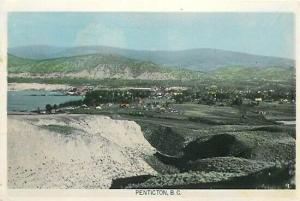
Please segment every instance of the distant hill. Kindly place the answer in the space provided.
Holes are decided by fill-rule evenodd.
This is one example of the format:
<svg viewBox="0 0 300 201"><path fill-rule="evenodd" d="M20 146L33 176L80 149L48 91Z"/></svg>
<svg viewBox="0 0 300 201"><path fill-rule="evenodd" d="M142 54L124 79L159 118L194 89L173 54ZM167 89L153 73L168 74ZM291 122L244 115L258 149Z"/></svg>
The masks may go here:
<svg viewBox="0 0 300 201"><path fill-rule="evenodd" d="M15 55L19 57L31 59L45 59L54 58L50 55L56 54L58 52L65 50L67 48L61 47L50 46L44 45L35 45L31 46L22 46L8 49L8 53L11 54Z"/></svg>
<svg viewBox="0 0 300 201"><path fill-rule="evenodd" d="M41 46L28 46L24 47L9 48L8 52L14 55L21 57L33 59L45 59L75 56L81 55L98 54L106 55L115 54L129 58L134 59L153 62L160 65L179 68L185 68L193 70L210 71L220 68L230 66L259 67L294 67L294 60L290 59L255 55L243 53L224 50L204 48L175 51L158 51L134 50L110 47L102 46L88 46L65 48L61 47Z"/></svg>
<svg viewBox="0 0 300 201"><path fill-rule="evenodd" d="M37 61L37 60L32 59L28 59L19 57L9 54L8 55L8 66L11 67L15 67L28 65L28 66L33 65L38 62Z"/></svg>
<svg viewBox="0 0 300 201"><path fill-rule="evenodd" d="M202 80L206 79L213 80L228 80L251 81L261 80L272 81L288 81L295 80L295 68L291 67L284 68L280 67L255 67L229 66L213 70L214 71L206 72L194 71L186 69L170 68L147 61L143 61L132 59L117 55L108 55L94 54L68 57L64 57L52 59L45 59L39 60L27 59L8 54L8 71L10 77L42 77L40 78L57 77L86 78L91 79L113 78L128 79L159 80Z"/></svg>
<svg viewBox="0 0 300 201"><path fill-rule="evenodd" d="M249 80L253 81L257 80L276 81L295 81L295 68L291 67L287 68L277 67L269 67L261 68L257 67L247 68L239 66L233 66L229 67L225 67L220 69L218 69L210 73L217 79L226 80L241 80L245 81Z"/></svg>
<svg viewBox="0 0 300 201"><path fill-rule="evenodd" d="M176 79L199 79L204 73L183 69L175 69L164 67L148 61L143 61L132 59L117 55L107 55L95 54L49 59L35 60L22 58L9 54L8 57L8 68L9 76L18 76L18 75L30 77L59 77L63 76L68 77L81 77L95 79L110 78L133 79L161 80Z"/></svg>

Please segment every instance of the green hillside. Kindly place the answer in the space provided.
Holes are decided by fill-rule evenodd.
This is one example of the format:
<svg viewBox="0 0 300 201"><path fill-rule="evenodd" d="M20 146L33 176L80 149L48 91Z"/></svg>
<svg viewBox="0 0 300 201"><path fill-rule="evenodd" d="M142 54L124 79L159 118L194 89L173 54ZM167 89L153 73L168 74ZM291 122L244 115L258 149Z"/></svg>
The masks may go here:
<svg viewBox="0 0 300 201"><path fill-rule="evenodd" d="M8 48L8 52L19 57L37 59L45 59L74 56L91 54L95 54L110 55L108 54L118 55L133 59L145 61L151 61L159 65L162 65L174 68L180 67L188 69L208 72L228 66L259 67L274 66L291 67L295 67L295 61L291 59L275 57L271 57L244 53L218 49L204 48L189 49L173 51L165 51L161 50L157 51L141 50L136 50L104 46L89 46L65 47L59 47L39 45L34 45L32 46L25 46L12 48Z"/></svg>
<svg viewBox="0 0 300 201"><path fill-rule="evenodd" d="M267 67L263 68L259 67L253 68L254 67L249 68L238 66L232 66L228 67L225 67L217 70L213 72L214 76L219 79L228 80L266 80L270 81L293 80L295 77L295 69L291 67L286 68L284 67Z"/></svg>
<svg viewBox="0 0 300 201"><path fill-rule="evenodd" d="M111 75L120 74L128 71L133 74L133 77L139 76L143 73L156 73L161 74L168 75L174 79L198 79L204 74L200 72L195 72L190 70L184 69L174 69L166 67L161 66L149 61L142 61L128 58L117 55L106 55L93 54L89 55L86 55L69 57L65 57L52 59L38 60L34 60L17 57L13 55L8 55L8 73L22 73L41 74L46 75L50 73L74 73L84 71L88 71L88 72L102 68L109 72Z"/></svg>
<svg viewBox="0 0 300 201"><path fill-rule="evenodd" d="M132 69L137 72L148 71L157 72L164 71L159 66L151 62L141 61L130 59L116 55L110 55L106 56L100 55L89 55L69 57L58 58L54 59L38 60L33 60L17 57L9 54L8 61L9 72L19 73L23 72L36 73L41 73L64 72L73 72L91 69L95 68L102 65L107 67L111 69L120 69L128 67Z"/></svg>
<svg viewBox="0 0 300 201"><path fill-rule="evenodd" d="M33 65L38 62L37 61L37 60L23 58L19 57L9 54L8 55L8 66L11 68L21 66L29 65Z"/></svg>
<svg viewBox="0 0 300 201"><path fill-rule="evenodd" d="M28 78L33 77L37 74L43 77L47 78L47 75L53 73L59 73L60 76L69 77L83 77L87 79L95 79L94 74L108 73L111 78L116 75L128 75L120 79L161 79L194 80L229 81L256 81L289 81L295 79L295 69L291 67L252 67L232 66L220 68L209 73L206 73L179 68L171 68L162 66L149 61L144 61L132 59L117 55L113 55L89 54L91 55L86 55L39 60L35 60L22 58L12 55L8 55L8 73L29 73ZM82 75L79 73L84 71L89 73ZM145 77L137 77L142 75Z"/></svg>

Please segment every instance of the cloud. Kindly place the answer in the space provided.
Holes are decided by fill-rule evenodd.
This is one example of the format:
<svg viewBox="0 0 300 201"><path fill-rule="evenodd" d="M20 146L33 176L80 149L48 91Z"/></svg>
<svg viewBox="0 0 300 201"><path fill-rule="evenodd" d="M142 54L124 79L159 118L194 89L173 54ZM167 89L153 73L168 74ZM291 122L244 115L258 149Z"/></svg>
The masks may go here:
<svg viewBox="0 0 300 201"><path fill-rule="evenodd" d="M74 43L75 46L94 45L112 46L115 47L126 47L127 40L123 30L120 28L113 25L109 25L104 23L96 22L91 22L83 29L78 32Z"/></svg>

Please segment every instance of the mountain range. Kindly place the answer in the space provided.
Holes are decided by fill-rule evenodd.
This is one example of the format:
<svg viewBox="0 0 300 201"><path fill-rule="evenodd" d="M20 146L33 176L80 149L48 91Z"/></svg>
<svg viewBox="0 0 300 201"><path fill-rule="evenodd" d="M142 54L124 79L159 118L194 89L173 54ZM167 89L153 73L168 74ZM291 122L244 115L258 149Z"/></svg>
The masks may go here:
<svg viewBox="0 0 300 201"><path fill-rule="evenodd" d="M159 65L149 61L143 61L129 58L118 55L110 55L94 54L48 59L39 59L41 60L23 58L8 54L8 71L10 77L38 77L42 78L57 77L67 77L78 78L99 79L109 78L128 79L160 80L179 79L200 79L205 74L202 72L198 72L186 69L175 69Z"/></svg>
<svg viewBox="0 0 300 201"><path fill-rule="evenodd" d="M281 80L285 81L294 80L295 74L295 69L292 67L256 67L230 66L216 69L209 72L197 71L181 68L172 68L149 61L145 61L129 58L114 54L93 54L74 56L46 59L31 59L18 57L10 54L8 56L8 72L9 77L38 78L55 78L66 77L75 78L98 79L112 78L123 79L157 80L212 80L216 79L221 80L271 80L276 81Z"/></svg>
<svg viewBox="0 0 300 201"><path fill-rule="evenodd" d="M225 50L204 48L173 51L161 51L139 50L135 50L111 47L103 46L91 46L69 47L59 47L39 45L40 46L28 46L9 48L8 53L16 56L29 59L42 60L88 55L96 55L109 56L116 55L130 59L139 60L156 64L165 67L180 68L206 72L213 71L220 68L232 66L238 66L250 68L280 67L285 68L290 67L294 67L295 63L293 59L256 55Z"/></svg>

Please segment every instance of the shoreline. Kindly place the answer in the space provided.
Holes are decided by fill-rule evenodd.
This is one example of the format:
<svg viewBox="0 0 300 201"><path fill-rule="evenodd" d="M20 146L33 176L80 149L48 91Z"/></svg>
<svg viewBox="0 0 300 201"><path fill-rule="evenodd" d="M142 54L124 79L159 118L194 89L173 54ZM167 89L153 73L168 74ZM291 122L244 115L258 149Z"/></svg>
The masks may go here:
<svg viewBox="0 0 300 201"><path fill-rule="evenodd" d="M7 91L14 91L31 90L37 90L54 91L68 90L73 87L71 85L61 84L51 84L33 83L8 83L7 87Z"/></svg>

